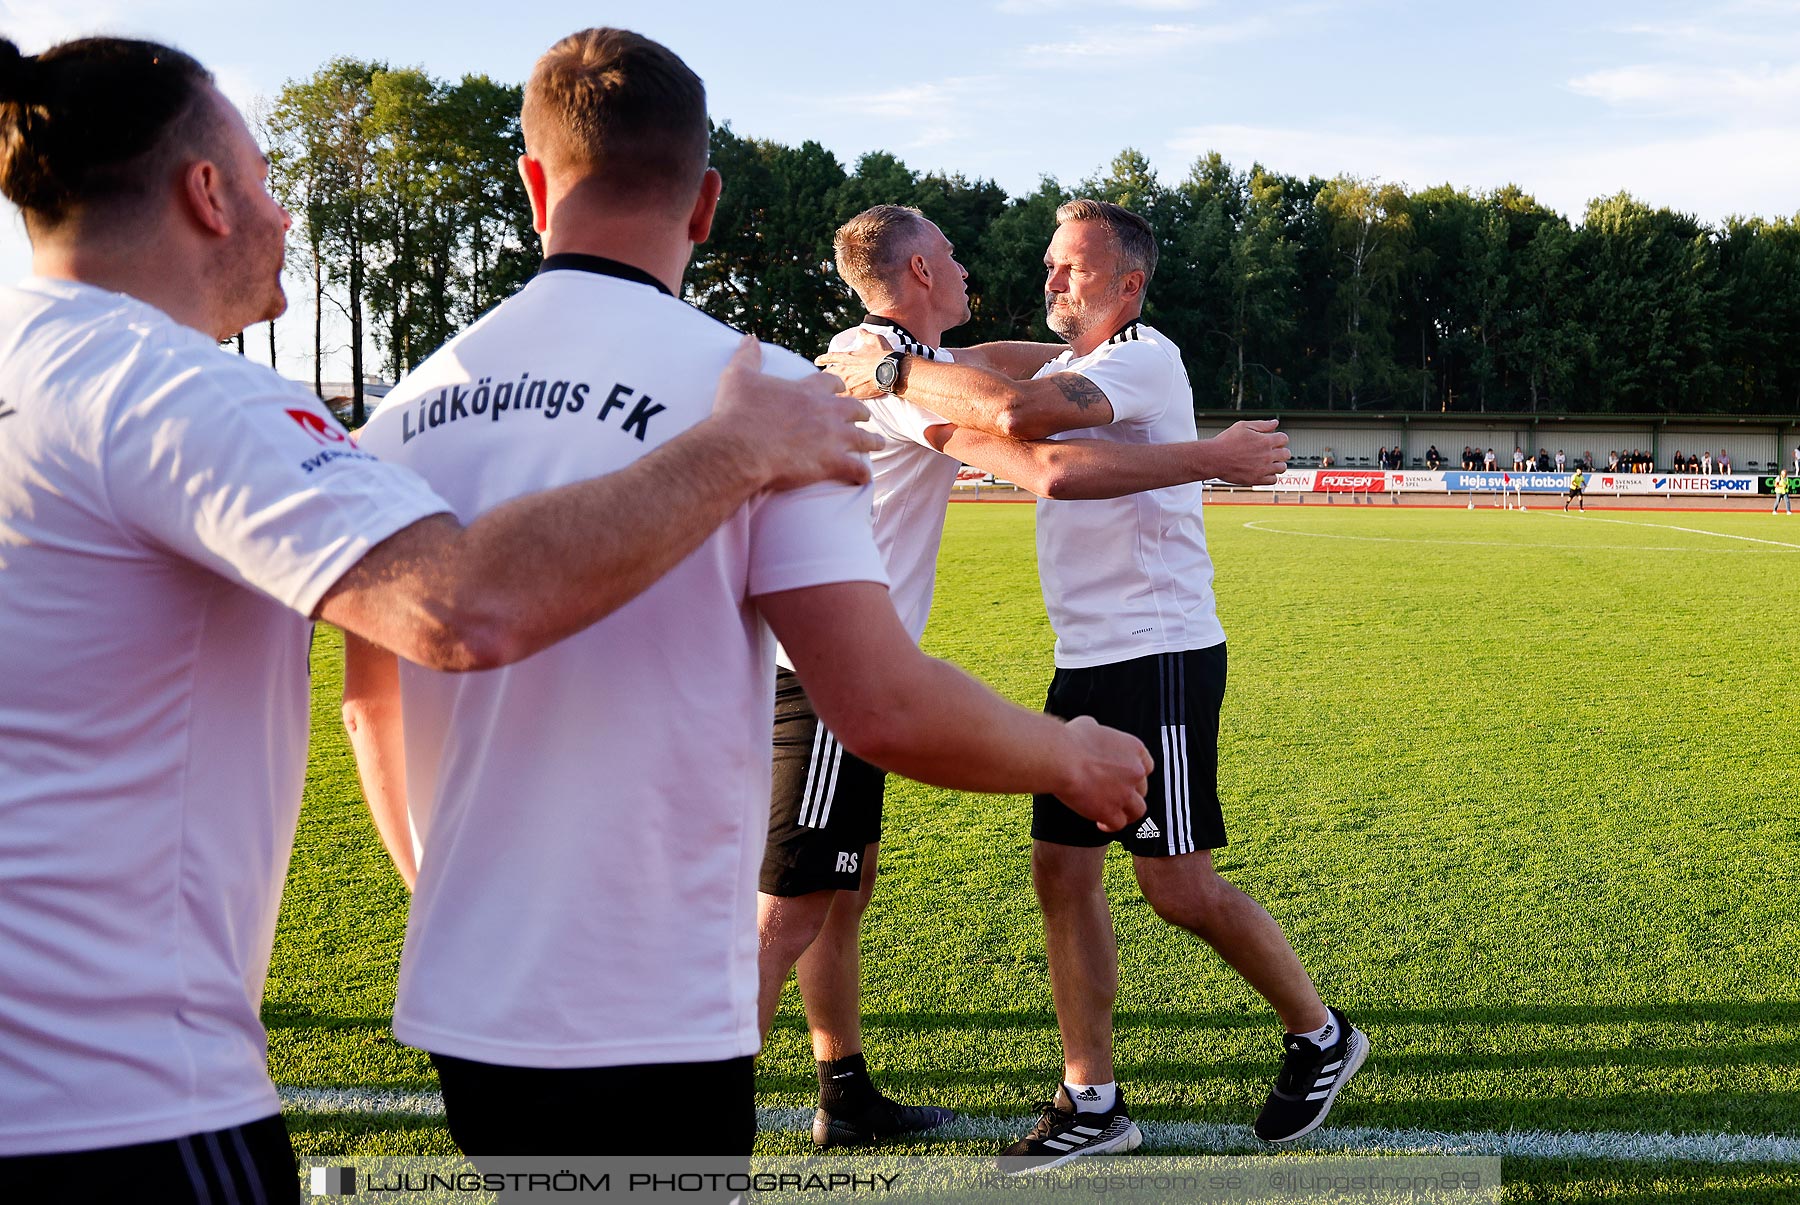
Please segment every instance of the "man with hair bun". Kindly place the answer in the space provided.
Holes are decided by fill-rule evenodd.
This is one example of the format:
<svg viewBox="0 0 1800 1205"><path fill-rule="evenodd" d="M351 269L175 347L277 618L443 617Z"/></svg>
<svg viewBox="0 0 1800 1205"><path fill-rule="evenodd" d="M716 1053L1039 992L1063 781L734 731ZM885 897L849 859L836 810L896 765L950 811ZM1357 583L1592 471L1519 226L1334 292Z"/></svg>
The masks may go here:
<svg viewBox="0 0 1800 1205"><path fill-rule="evenodd" d="M1335 1009L1327 1009L1276 921L1258 903L1216 874L1211 851L1227 843L1217 787L1218 720L1227 677L1224 636L1216 612L1198 485L1180 485L1115 499L1039 499L1038 568L1057 643L1048 713L1091 716L1138 734L1155 755L1146 817L1135 827L1109 835L1080 824L1054 793L1039 793L1033 812L1033 882L1044 918L1053 997L1065 1054L1063 1081L1032 1131L1004 1152L1024 1167L1056 1166L1084 1156L1134 1150L1142 1141L1113 1072L1112 1011L1117 992L1117 949L1103 877L1106 848L1115 839L1130 850L1139 887L1160 917L1201 937L1274 1006L1285 1028L1285 1064L1254 1128L1265 1141L1289 1141L1315 1129L1366 1055L1368 1040ZM817 359L865 399L893 394L954 425L937 447L978 464L982 445L999 437L1064 442L1071 433L1117 445L1127 456L1195 438L1194 401L1178 348L1141 317L1157 258L1156 235L1142 217L1113 203L1079 198L1062 205L1045 259L1046 322L1069 346L1024 381L995 368L940 361L908 351L836 350Z"/></svg>
<svg viewBox="0 0 1800 1205"><path fill-rule="evenodd" d="M360 450L315 396L216 343L286 308L279 278L289 217L266 191L267 162L241 118L194 58L151 42L96 36L28 55L0 39L0 190L21 210L33 250L33 276L0 292L0 936L0 1181L17 1201L296 1201L299 1178L267 1066L259 1008L306 769L311 624L318 618L435 671L493 670L572 636L629 602L770 489L867 480L861 404L837 397L830 381L763 378L751 342L701 398L661 400L712 412L614 474L567 474L568 484L461 518L415 474Z"/></svg>
<svg viewBox="0 0 1800 1205"><path fill-rule="evenodd" d="M767 1030L788 973L798 962L800 990L808 1015L821 1095L812 1133L818 1146L864 1143L934 1128L952 1117L948 1109L892 1102L873 1085L864 1057L859 1009L860 925L876 881L885 772L847 752L814 713L804 689L783 660L777 679L774 806L761 880L762 1024ZM1285 464L1287 439L1272 421L1238 423L1212 440L1136 446L1101 440L1021 441L963 433L934 413L889 393L869 399L870 426L884 441L872 456L874 532L889 575L893 597L912 640L920 638L928 618L948 498L962 460L939 449L954 441L960 457L1049 498L1106 498L1218 476L1255 485L1272 482ZM845 222L834 235L835 268L868 310L861 323L831 340L833 352L877 342L884 353L989 365L1027 376L1058 352L1052 344L990 344L954 352L940 346L944 333L970 318L965 272L943 232L916 208L887 204L867 209Z"/></svg>
<svg viewBox="0 0 1800 1205"><path fill-rule="evenodd" d="M923 656L896 614L869 524L870 492L829 485L753 499L666 577L602 624L524 664L458 679L402 666L364 642L351 641L345 692L371 806L415 834L421 851L396 1001L395 1036L432 1054L453 1139L471 1155L748 1155L755 1138L753 1055L759 1049L756 886L769 820L775 634L818 710L850 752L935 785L994 792L1064 788L1087 824L1118 828L1139 816L1149 756L1137 739L1081 718L1064 723L1010 704L952 666ZM627 30L590 28L561 40L539 59L524 89L522 177L546 256L536 278L400 381L365 429L364 446L419 470L462 513L477 514L529 486L637 463L706 415L705 401L737 335L676 297L694 247L708 237L723 183L708 163L704 85L670 49ZM816 376L806 360L771 347L766 362L779 375ZM627 526L654 513L631 504L616 519Z"/></svg>

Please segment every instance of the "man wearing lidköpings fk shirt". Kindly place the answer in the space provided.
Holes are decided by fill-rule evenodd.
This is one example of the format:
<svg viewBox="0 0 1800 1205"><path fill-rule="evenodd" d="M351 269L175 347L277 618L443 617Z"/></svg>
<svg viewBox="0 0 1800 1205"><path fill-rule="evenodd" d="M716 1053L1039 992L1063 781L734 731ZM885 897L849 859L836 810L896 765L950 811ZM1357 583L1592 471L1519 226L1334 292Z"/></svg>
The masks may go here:
<svg viewBox="0 0 1800 1205"><path fill-rule="evenodd" d="M1255 1127L1269 1141L1288 1141L1316 1128L1367 1052L1367 1039L1335 1009L1327 1010L1275 921L1254 901L1216 875L1209 851L1226 843L1216 788L1217 722L1225 684L1225 641L1215 613L1197 486L1185 486L1103 501L1039 501L1039 569L1056 638L1056 670L1045 709L1061 715L1091 714L1139 733L1157 756L1146 820L1117 838L1132 852L1139 885L1160 916L1203 937L1275 1007L1286 1029L1284 1066ZM886 371L892 391L964 427L1011 435L1060 438L1067 431L1138 447L1194 437L1192 396L1177 348L1139 318L1157 247L1147 222L1116 205L1082 199L1063 205L1046 259L1046 319L1071 346L1027 383L975 368L904 357ZM1065 1054L1064 1081L1033 1131L1006 1152L1033 1165L1057 1164L1085 1155L1133 1149L1141 1139L1112 1075L1111 1012L1116 990L1117 956L1102 875L1107 838L1074 822L1060 801L1046 794L1033 807L1033 879L1044 916L1053 990ZM874 392L871 354L856 351L819 358L860 396Z"/></svg>
<svg viewBox="0 0 1800 1205"><path fill-rule="evenodd" d="M831 732L819 723L798 680L784 669L778 676L773 810L761 886L762 1023L766 1030L797 958L821 1091L813 1133L820 1146L859 1143L935 1127L950 1118L949 1110L892 1102L874 1087L864 1060L859 1009L859 926L873 889L878 863L884 772L843 751ZM1256 484L1270 483L1286 464L1286 439L1271 422L1237 424L1216 439L1139 448L1095 440L1025 442L959 431L932 412L890 394L876 393L867 425L885 441L872 456L875 540L889 572L892 597L910 636L917 641L927 622L948 497L961 457L1043 494L1068 497L1111 496L1214 476ZM915 208L881 204L852 217L835 234L835 266L869 311L862 324L834 337L831 349L845 352L869 340L887 351L949 362L953 353L938 347L943 332L969 318L965 272L943 232ZM990 344L956 353L958 357L1028 375L1058 351L1049 344ZM954 438L958 457L938 450Z"/></svg>
<svg viewBox="0 0 1800 1205"><path fill-rule="evenodd" d="M869 491L826 486L755 497L664 578L601 624L516 667L460 679L396 669L392 658L351 643L345 702L365 718L356 745L371 806L397 831L410 819L424 837L396 1004L395 1035L432 1052L453 1138L469 1154L748 1154L755 1128L751 1057L758 1048L756 878L768 825L774 629L823 716L852 751L924 780L975 790L1013 790L1030 781L1067 783L1074 804L1113 828L1139 816L1148 756L1137 740L1088 721L1055 722L1007 703L962 673L920 653L894 613L868 523ZM540 58L524 90L522 175L547 258L533 282L429 359L385 400L364 441L439 483L459 513L478 514L537 484L630 464L709 416L714 386L737 336L673 296L695 245L708 236L722 181L707 165L708 127L702 83L670 50L628 31L595 28L565 38ZM774 351L776 372L807 374L805 361ZM650 520L626 506L617 523Z"/></svg>
<svg viewBox="0 0 1800 1205"><path fill-rule="evenodd" d="M318 617L440 669L478 669L520 659L605 615L683 557L710 528L766 486L832 475L861 480L859 406L815 389L735 371L719 420L613 476L519 499L463 527L418 476L360 451L315 397L266 368L218 349L218 340L283 312L280 273L288 216L266 191L267 162L241 118L194 59L165 45L88 37L28 57L0 39L0 189L23 212L34 276L0 293L0 906L0 1181L18 1201L296 1201L295 1163L268 1071L259 1007L306 762L309 636ZM614 523L630 504L660 515L637 528Z"/></svg>

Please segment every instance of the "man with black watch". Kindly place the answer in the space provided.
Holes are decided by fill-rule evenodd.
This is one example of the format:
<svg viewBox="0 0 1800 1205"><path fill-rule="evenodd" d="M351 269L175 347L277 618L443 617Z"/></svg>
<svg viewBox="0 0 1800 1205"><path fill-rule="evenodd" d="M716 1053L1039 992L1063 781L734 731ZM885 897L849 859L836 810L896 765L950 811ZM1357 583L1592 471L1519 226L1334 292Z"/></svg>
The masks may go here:
<svg viewBox="0 0 1800 1205"><path fill-rule="evenodd" d="M868 308L862 322L832 339L830 355L867 348L869 427L885 441L871 457L874 537L888 571L894 604L913 640L922 634L930 608L947 501L963 459L1041 494L1065 497L1108 497L1216 476L1257 484L1272 482L1286 461L1286 438L1270 422L1237 424L1218 439L1152 446L1079 439L1033 443L960 434L972 451L944 450L958 430L934 412L902 398L914 373L955 360L1027 378L1062 348L1047 344L991 344L952 352L939 346L944 332L969 320L966 275L944 233L914 208L882 204L855 216L836 233L836 269ZM938 1127L954 1115L947 1109L899 1104L875 1088L864 1060L859 1010L859 925L876 881L885 772L843 750L835 735L816 719L806 694L786 667L777 676L773 809L761 884L761 1020L766 1030L789 972L797 961L821 1089L813 1136L820 1146L864 1143Z"/></svg>
<svg viewBox="0 0 1800 1205"><path fill-rule="evenodd" d="M902 388L903 370L902 365L907 355L906 351L896 351L888 352L876 366L874 374L876 386L883 392L890 395L894 394Z"/></svg>

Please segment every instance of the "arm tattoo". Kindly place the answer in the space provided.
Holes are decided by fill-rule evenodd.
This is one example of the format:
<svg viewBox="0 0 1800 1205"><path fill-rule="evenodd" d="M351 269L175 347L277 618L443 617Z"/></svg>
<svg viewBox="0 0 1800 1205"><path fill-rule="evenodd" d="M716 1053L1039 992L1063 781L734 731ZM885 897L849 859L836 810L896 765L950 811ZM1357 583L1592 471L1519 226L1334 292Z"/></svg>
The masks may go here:
<svg viewBox="0 0 1800 1205"><path fill-rule="evenodd" d="M1067 400L1071 402L1080 410L1085 412L1097 403L1107 401L1104 391L1085 377L1078 373L1059 373L1052 376L1059 390Z"/></svg>

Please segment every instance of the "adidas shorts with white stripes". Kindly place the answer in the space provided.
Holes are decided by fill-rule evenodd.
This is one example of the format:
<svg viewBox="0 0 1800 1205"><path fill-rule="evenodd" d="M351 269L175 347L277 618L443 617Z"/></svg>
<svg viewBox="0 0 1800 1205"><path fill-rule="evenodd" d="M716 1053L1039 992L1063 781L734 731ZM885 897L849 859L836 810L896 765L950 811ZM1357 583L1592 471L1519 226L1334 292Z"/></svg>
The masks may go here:
<svg viewBox="0 0 1800 1205"><path fill-rule="evenodd" d="M864 847L879 840L886 772L850 754L818 719L797 677L783 668L777 673L773 739L773 794L770 827L760 883L762 893L786 898L829 889L854 890L859 886Z"/></svg>
<svg viewBox="0 0 1800 1205"><path fill-rule="evenodd" d="M223 1129L146 1143L52 1154L0 1157L0 1183L7 1188L7 1199L22 1202L57 1202L61 1205L110 1205L124 1201L153 1201L161 1205L296 1205L301 1201L299 1167L281 1114Z"/></svg>
<svg viewBox="0 0 1800 1205"><path fill-rule="evenodd" d="M1226 645L1222 643L1203 649L1153 655L1102 666L1055 670L1044 711L1065 718L1084 716L1137 736L1151 753L1155 766L1148 780L1147 813L1137 825L1109 835L1049 794L1034 797L1032 838L1054 844L1093 848L1117 841L1135 856L1169 857L1227 845L1217 788L1218 723L1226 682Z"/></svg>

